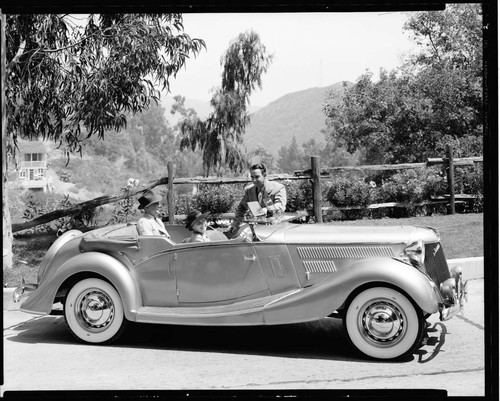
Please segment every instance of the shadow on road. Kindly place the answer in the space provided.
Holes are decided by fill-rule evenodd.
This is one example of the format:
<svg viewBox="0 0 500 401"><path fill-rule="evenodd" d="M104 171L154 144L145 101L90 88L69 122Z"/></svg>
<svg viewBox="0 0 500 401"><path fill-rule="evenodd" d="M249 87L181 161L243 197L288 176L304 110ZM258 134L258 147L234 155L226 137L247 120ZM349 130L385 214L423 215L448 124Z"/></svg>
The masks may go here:
<svg viewBox="0 0 500 401"><path fill-rule="evenodd" d="M373 360L364 357L355 351L345 336L341 320L328 318L313 322L272 326L226 327L167 325L138 323L130 323L122 337L114 344L105 347L140 349L150 349L201 352L214 352L234 354L263 355L279 357L336 360L355 362L359 361L377 363L388 363L388 361ZM6 329L8 333L3 335L9 341L31 344L77 344L78 342L68 330L61 311L55 310L48 316L36 317ZM417 357L420 363L424 363L434 358L444 342L446 327L441 325L441 334L440 340L433 340L433 335L428 339L426 347L419 349L415 355L396 363L411 362ZM429 357L427 349L433 342L437 345ZM83 343L82 346L94 346ZM432 333L433 328L427 330Z"/></svg>
<svg viewBox="0 0 500 401"><path fill-rule="evenodd" d="M425 363L429 362L437 356L441 351L441 349L444 344L447 333L447 329L445 325L441 323L435 323L427 329L427 335L428 335L422 348L418 350L417 354L419 363Z"/></svg>
<svg viewBox="0 0 500 401"><path fill-rule="evenodd" d="M354 361L364 359L356 354L344 336L341 321L336 319L323 319L315 322L275 326L219 327L186 326L131 323L118 342L108 347L206 352L275 356L280 357L318 359ZM35 318L4 329L4 338L9 341L31 344L77 344L76 340L69 331L60 311L54 311L51 315Z"/></svg>

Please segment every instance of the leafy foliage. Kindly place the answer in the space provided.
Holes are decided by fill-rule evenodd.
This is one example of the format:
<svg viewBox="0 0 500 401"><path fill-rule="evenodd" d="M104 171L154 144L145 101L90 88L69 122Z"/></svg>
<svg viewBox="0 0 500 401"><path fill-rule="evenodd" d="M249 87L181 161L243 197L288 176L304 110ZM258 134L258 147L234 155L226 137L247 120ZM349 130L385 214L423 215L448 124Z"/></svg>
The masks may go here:
<svg viewBox="0 0 500 401"><path fill-rule="evenodd" d="M475 213L484 211L484 182L482 166L476 164L472 167L459 167L455 168L455 193L461 193L476 196L472 203L472 209L471 211Z"/></svg>
<svg viewBox="0 0 500 401"><path fill-rule="evenodd" d="M85 25L74 21L72 15L40 14L2 14L2 23L5 27L6 38L5 105L6 123L4 127L2 147L7 154L15 155L18 134L23 139L41 138L55 140L66 152L68 162L71 152L82 152L82 142L95 134L102 140L106 131L112 130L119 131L125 127L127 122L126 113L137 113L147 108L153 100L158 102L160 90L169 89L169 78L177 73L191 55L197 55L206 44L201 39L193 39L183 31L181 14L121 14L89 15ZM2 169L3 179L3 231L5 266L12 267L12 236L6 184L7 173L5 163Z"/></svg>
<svg viewBox="0 0 500 401"><path fill-rule="evenodd" d="M102 139L106 130L122 130L126 125L126 112L139 112L149 107L151 100L159 100L159 90L155 85L168 89L170 76L175 75L191 54L197 54L205 45L202 40L192 39L183 31L181 14L120 14L90 15L84 28L74 22L71 16L63 15L26 14L22 15L8 15L6 28L8 69L6 94L7 132L15 143L18 131L22 137L39 136L56 140L65 145L69 152L81 152L83 138L95 135Z"/></svg>
<svg viewBox="0 0 500 401"><path fill-rule="evenodd" d="M116 202L112 213L112 216L108 224L128 223L132 217L136 214L136 210L134 207L135 200L132 196L132 193L134 193L139 185L139 180L133 178L129 178L126 186L121 188L121 190L127 197L118 202Z"/></svg>
<svg viewBox="0 0 500 401"><path fill-rule="evenodd" d="M205 121L200 120L197 116L188 116L181 123L182 140L180 144L180 149L190 148L194 151L197 147L203 151L203 161L204 175L208 176L213 169L220 176L220 167L226 166L232 171L241 171L245 166L245 156L242 150L244 132L249 120L247 109L249 98L255 87L261 87L261 75L266 72L272 59L261 42L259 35L252 31L241 34L233 41L221 59L221 63L223 67L222 80L222 86L216 90L211 100L213 110Z"/></svg>
<svg viewBox="0 0 500 401"><path fill-rule="evenodd" d="M333 206L337 207L360 206L365 207L369 205L371 200L370 185L361 178L357 177L339 176L330 181L326 194L326 198ZM362 209L360 210L347 210L342 212L347 216L348 219L355 219L360 218L368 214L367 210Z"/></svg>
<svg viewBox="0 0 500 401"><path fill-rule="evenodd" d="M421 169L419 170L405 170L392 175L389 179L383 181L380 187L378 187L373 197L375 201L380 203L389 202L414 203L420 203L426 200L430 200L432 196L440 196L447 192L447 184L446 177L439 171L432 169Z"/></svg>
<svg viewBox="0 0 500 401"><path fill-rule="evenodd" d="M363 153L362 163L372 164L420 162L437 154L444 154L447 144L454 144L460 151L462 156L476 156L482 153L483 110L482 77L482 17L480 4L451 4L443 11L417 12L404 27L413 34L421 48L420 53L408 59L398 71L381 71L378 82L373 81L371 72L364 73L352 86L346 85L342 102L331 101L325 104L324 109L327 118L329 134L333 141L342 140L350 153L360 149Z"/></svg>
<svg viewBox="0 0 500 401"><path fill-rule="evenodd" d="M207 212L208 211L213 214L221 214L230 212L235 204L235 202L240 200L242 195L241 191L237 189L234 185L199 185L197 193L193 198L193 208L197 209L203 212Z"/></svg>
<svg viewBox="0 0 500 401"><path fill-rule="evenodd" d="M60 195L48 194L41 192L29 192L19 198L22 203L24 208L22 219L25 221L30 221L47 213L62 209L67 209L72 207L77 203L67 195ZM94 209L81 210L69 216L63 217L46 224L40 225L28 230L30 232L36 233L55 232L60 233L72 229L80 229L95 226L98 218L102 210L102 206Z"/></svg>
<svg viewBox="0 0 500 401"><path fill-rule="evenodd" d="M294 212L304 210L313 209L313 199L312 186L310 181L288 181L282 182L285 186L287 194L287 201L286 212Z"/></svg>

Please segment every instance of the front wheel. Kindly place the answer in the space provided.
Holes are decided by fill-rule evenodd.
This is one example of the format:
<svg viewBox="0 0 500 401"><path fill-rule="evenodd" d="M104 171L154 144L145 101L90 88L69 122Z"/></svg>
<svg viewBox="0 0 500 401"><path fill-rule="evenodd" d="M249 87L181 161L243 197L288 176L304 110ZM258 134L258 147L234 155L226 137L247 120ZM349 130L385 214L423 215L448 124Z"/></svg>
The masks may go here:
<svg viewBox="0 0 500 401"><path fill-rule="evenodd" d="M106 281L95 278L89 278L76 283L69 291L64 304L64 314L66 322L72 334L80 340L85 342L97 344L109 344L117 340L124 330L127 322L124 316L123 307L120 296L114 287Z"/></svg>
<svg viewBox="0 0 500 401"><path fill-rule="evenodd" d="M421 310L415 307L411 301L403 294L391 288L383 287L374 287L359 293L350 303L344 315L344 326L350 341L358 350L369 357L381 359L398 359L410 355L421 343L425 330L425 322Z"/></svg>

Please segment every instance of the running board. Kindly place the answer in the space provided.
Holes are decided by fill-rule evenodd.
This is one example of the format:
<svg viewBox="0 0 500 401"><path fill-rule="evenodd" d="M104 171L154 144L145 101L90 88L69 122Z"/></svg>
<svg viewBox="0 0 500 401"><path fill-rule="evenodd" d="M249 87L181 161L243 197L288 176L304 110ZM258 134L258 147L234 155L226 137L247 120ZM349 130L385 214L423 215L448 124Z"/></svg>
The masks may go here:
<svg viewBox="0 0 500 401"><path fill-rule="evenodd" d="M149 306L141 307L135 312L135 321L143 323L180 324L181 325L225 325L230 326L253 325L262 325L266 324L263 313L266 306L279 301L301 290L298 288L288 292L235 303L231 304L211 306L175 307L153 307Z"/></svg>

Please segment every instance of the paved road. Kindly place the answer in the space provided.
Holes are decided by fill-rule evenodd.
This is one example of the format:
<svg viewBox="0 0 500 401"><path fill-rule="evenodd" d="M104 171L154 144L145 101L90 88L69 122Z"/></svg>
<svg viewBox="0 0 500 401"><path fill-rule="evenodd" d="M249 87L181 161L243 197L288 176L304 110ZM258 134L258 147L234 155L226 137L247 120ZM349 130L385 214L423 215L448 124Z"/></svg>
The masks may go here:
<svg viewBox="0 0 500 401"><path fill-rule="evenodd" d="M81 345L74 341L66 327L61 313L42 317L17 311L18 305L8 304L4 314L4 384L2 391L21 390L237 390L382 389L446 389L449 396L485 396L484 325L483 279L469 280L470 299L464 315L445 322L439 322L437 315L430 317L429 342L407 361L392 363L366 360L355 354L346 341L339 321L326 319L314 323L269 327L231 328L214 328L147 325L134 325L119 344L112 346Z"/></svg>

